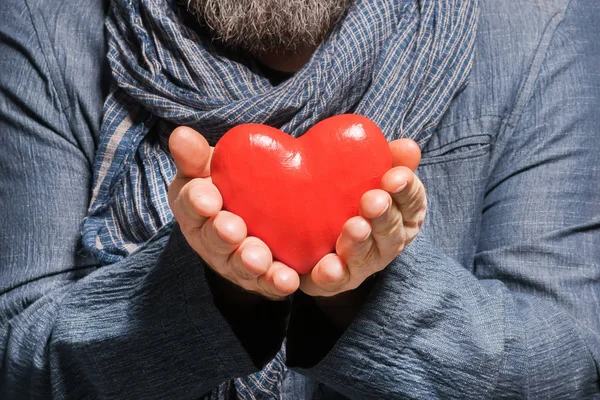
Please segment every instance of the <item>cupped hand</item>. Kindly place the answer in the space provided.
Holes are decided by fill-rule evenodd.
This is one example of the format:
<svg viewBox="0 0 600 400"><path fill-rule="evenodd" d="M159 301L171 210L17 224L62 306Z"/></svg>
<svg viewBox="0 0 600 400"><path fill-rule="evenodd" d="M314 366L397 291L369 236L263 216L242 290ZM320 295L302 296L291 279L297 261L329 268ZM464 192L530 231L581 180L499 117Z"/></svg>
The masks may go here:
<svg viewBox="0 0 600 400"><path fill-rule="evenodd" d="M414 172L420 161L420 149L414 141L407 139L400 139L390 143L394 167L383 176L380 189L371 190L362 196L360 206L360 215L347 221L336 243L336 252L327 255L320 260L310 274L301 277L300 290L312 296L331 297L357 288L370 276L384 269L417 235L424 220L427 207L427 200L424 186Z"/></svg>
<svg viewBox="0 0 600 400"><path fill-rule="evenodd" d="M188 127L178 127L172 133L169 140L169 147L177 168L176 176L170 186L168 192L169 204L184 236L189 244L215 272L237 285L249 291L258 293L270 299L281 299L295 292L299 286L299 276L295 271L278 261L274 261L271 252L265 243L256 237L247 236L247 227L241 217L222 209L223 201L218 189L212 182L210 176L210 165L212 149L202 135Z"/></svg>

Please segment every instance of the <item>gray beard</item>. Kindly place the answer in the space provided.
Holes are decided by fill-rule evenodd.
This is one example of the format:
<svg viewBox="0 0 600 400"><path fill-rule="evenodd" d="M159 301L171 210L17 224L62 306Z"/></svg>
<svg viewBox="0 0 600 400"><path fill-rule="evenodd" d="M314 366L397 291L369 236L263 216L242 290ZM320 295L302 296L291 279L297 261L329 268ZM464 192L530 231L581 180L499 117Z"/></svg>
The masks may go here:
<svg viewBox="0 0 600 400"><path fill-rule="evenodd" d="M340 19L353 0L188 0L188 7L207 28L211 31L214 38L228 45L242 49L256 55L275 53L289 54L299 50L318 46L328 32Z"/></svg>

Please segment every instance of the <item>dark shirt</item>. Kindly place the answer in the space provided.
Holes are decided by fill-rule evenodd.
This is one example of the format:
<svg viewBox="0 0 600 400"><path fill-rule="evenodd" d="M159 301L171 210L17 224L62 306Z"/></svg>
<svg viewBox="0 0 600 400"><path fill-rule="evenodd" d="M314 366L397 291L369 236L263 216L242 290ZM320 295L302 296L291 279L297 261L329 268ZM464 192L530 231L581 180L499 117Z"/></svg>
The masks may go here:
<svg viewBox="0 0 600 400"><path fill-rule="evenodd" d="M291 77L295 74L288 72L282 71L271 68L261 63L258 63L258 67L264 76L267 77L273 86L277 86L284 82Z"/></svg>

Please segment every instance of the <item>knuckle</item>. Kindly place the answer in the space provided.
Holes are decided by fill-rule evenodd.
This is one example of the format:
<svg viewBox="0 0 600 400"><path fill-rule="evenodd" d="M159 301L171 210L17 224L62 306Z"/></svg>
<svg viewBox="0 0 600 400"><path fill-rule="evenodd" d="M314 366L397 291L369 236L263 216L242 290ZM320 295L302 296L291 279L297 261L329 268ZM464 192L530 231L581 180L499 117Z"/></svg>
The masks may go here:
<svg viewBox="0 0 600 400"><path fill-rule="evenodd" d="M401 253L402 253L405 248L406 244L406 241L402 240L404 241L399 242L395 248L395 254L397 255Z"/></svg>
<svg viewBox="0 0 600 400"><path fill-rule="evenodd" d="M183 190L185 186L178 185L174 188L172 184L168 192L168 197L169 205L172 211L176 217L181 214L182 208L182 202Z"/></svg>
<svg viewBox="0 0 600 400"><path fill-rule="evenodd" d="M279 299L283 297L275 292L274 288L272 288L270 283L268 280L264 279L258 279L257 287L256 287L255 291L264 297L273 300Z"/></svg>
<svg viewBox="0 0 600 400"><path fill-rule="evenodd" d="M177 223L182 234L190 246L195 251L199 254L201 253L204 246L204 242L202 239L203 234L202 231L202 226L192 223L187 219L181 216L174 212Z"/></svg>
<svg viewBox="0 0 600 400"><path fill-rule="evenodd" d="M402 213L396 210L397 211L388 213L387 217L385 221L374 228L374 232L377 236L390 238L391 237L396 237L402 234L403 228L405 221L404 221Z"/></svg>
<svg viewBox="0 0 600 400"><path fill-rule="evenodd" d="M202 216L195 211L193 204L192 196L190 186L193 182L188 182L182 187L177 196L173 198L172 202L170 205L172 211L174 215L178 221L189 219L190 220L202 220Z"/></svg>
<svg viewBox="0 0 600 400"><path fill-rule="evenodd" d="M241 259L237 260L233 263L232 269L234 273L239 279L244 281L248 281L256 279L257 275L246 269L241 260Z"/></svg>
<svg viewBox="0 0 600 400"><path fill-rule="evenodd" d="M348 290L347 288L351 280L350 274L344 274L343 279L328 279L324 282L319 285L317 285L320 290L325 294L330 296L340 292Z"/></svg>
<svg viewBox="0 0 600 400"><path fill-rule="evenodd" d="M361 263L363 267L362 269L368 268L370 266L377 264L380 257L380 252L377 246L371 246L364 256Z"/></svg>
<svg viewBox="0 0 600 400"><path fill-rule="evenodd" d="M365 271L369 271L372 266L379 264L380 254L379 250L376 245L372 245L358 257L354 261L353 259L349 267L350 275L354 278L359 277L365 274Z"/></svg>
<svg viewBox="0 0 600 400"><path fill-rule="evenodd" d="M408 229L410 229L419 230L423 224L425 220L426 214L427 209L422 207L414 211L413 216L413 217L408 219L404 221L404 227Z"/></svg>
<svg viewBox="0 0 600 400"><path fill-rule="evenodd" d="M241 280L235 276L231 276L229 279L230 281L240 288L248 292L255 293L259 293L258 291L255 283L250 281L245 280Z"/></svg>
<svg viewBox="0 0 600 400"><path fill-rule="evenodd" d="M220 262L225 263L232 255L232 250L219 236L214 225L214 217L201 227L198 228L198 239L202 246L204 254L199 254L203 257L209 257L212 259L226 260Z"/></svg>
<svg viewBox="0 0 600 400"><path fill-rule="evenodd" d="M184 236L189 241L196 242L196 241L200 243L202 248L204 243L203 237L204 235L202 227L198 227L198 226L185 223L181 224L180 222L180 227L181 231Z"/></svg>
<svg viewBox="0 0 600 400"><path fill-rule="evenodd" d="M202 247L213 247L209 245L211 245L213 241L212 237L216 236L210 232L214 230L214 226L213 223L214 219L211 218L211 219L206 222L202 227L203 228L198 228L198 232L199 240L205 245Z"/></svg>
<svg viewBox="0 0 600 400"><path fill-rule="evenodd" d="M418 192L412 195L411 194L411 198L402 208L402 213L406 218L411 220L416 223L420 219L422 218L425 213L427 209L427 200L423 192Z"/></svg>
<svg viewBox="0 0 600 400"><path fill-rule="evenodd" d="M168 193L168 196L169 204L173 203L180 195L181 191L185 185L189 180L180 178L174 178L172 182L169 185L167 195Z"/></svg>
<svg viewBox="0 0 600 400"><path fill-rule="evenodd" d="M211 268L224 279L246 291L255 292L257 291L256 282L249 280L245 280L240 278L238 274L230 268L226 267L222 262L216 266L211 265Z"/></svg>
<svg viewBox="0 0 600 400"><path fill-rule="evenodd" d="M407 228L404 221L400 219L395 223L389 226L389 228L379 237L383 238L377 242L376 251L373 255L370 255L371 259L370 261L373 265L377 265L381 264L381 259L389 258L391 255L395 256L404 250L404 247L406 243L407 233Z"/></svg>
<svg viewBox="0 0 600 400"><path fill-rule="evenodd" d="M422 204L422 195L421 191L418 189L409 194L409 196L406 205L408 209L412 209L419 208Z"/></svg>
<svg viewBox="0 0 600 400"><path fill-rule="evenodd" d="M393 223L395 224L392 224L387 232L387 236L393 239L396 239L393 241L399 241L397 240L403 238L405 234L405 230L403 225L403 221L402 219L398 219L398 220Z"/></svg>
<svg viewBox="0 0 600 400"><path fill-rule="evenodd" d="M328 283L328 284L321 286L319 286L319 290L322 292L321 295L329 297L342 292L344 287L344 285L340 283Z"/></svg>

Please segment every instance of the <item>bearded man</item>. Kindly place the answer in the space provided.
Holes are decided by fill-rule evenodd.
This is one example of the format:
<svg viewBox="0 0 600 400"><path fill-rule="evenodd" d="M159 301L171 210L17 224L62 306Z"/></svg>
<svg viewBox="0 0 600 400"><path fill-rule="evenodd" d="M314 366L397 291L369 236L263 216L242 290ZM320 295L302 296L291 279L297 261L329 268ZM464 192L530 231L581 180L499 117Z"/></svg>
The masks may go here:
<svg viewBox="0 0 600 400"><path fill-rule="evenodd" d="M0 4L0 219L0 334L0 398L239 399L435 398L450 399L515 398L594 398L600 394L600 136L600 6L596 0L380 0L134 0L49 0L42 2L6 0ZM298 138L319 121L347 112L366 116L379 126L389 142L394 164L381 180L381 188L367 191L360 200L360 214L346 221L333 252L324 257L304 276L275 258L263 240L249 235L244 219L224 209L221 194L211 179L211 147L231 128L244 123L263 123ZM329 177L338 186L354 178Z"/></svg>

